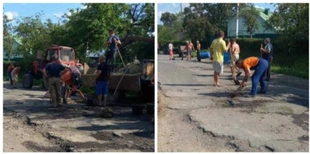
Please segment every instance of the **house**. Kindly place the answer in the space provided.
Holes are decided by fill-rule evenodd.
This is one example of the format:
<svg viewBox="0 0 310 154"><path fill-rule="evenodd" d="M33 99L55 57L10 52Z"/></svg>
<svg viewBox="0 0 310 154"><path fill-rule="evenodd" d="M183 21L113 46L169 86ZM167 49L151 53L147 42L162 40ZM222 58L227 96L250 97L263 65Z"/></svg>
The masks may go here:
<svg viewBox="0 0 310 154"><path fill-rule="evenodd" d="M20 54L14 54L9 57L8 57L6 49L5 49L3 45L3 58L4 60L8 60L10 57L10 60L15 59L20 59L24 57ZM15 51L19 49L18 48L21 44L15 37L13 40L13 48ZM4 40L8 38L7 37L3 37Z"/></svg>
<svg viewBox="0 0 310 154"><path fill-rule="evenodd" d="M268 9L264 9L256 8L259 12L259 14L256 21L258 25L258 29L254 31L253 37L262 38L267 37L271 37L271 38L275 37L275 31L274 29L270 30L266 30L266 29L264 26L266 21L272 16L272 12ZM236 35L236 15L228 20L227 21L227 36L230 37L235 37ZM238 27L238 36L241 37L249 37L250 35L247 31L247 26L244 25L244 18L240 17L239 16Z"/></svg>

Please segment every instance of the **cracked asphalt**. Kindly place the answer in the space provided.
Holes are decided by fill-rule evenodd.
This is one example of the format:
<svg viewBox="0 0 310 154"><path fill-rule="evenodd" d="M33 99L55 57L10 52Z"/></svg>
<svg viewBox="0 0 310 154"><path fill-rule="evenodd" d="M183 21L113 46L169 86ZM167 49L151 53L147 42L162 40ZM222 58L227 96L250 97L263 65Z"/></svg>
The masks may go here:
<svg viewBox="0 0 310 154"><path fill-rule="evenodd" d="M246 152L309 152L309 85L308 80L285 75L272 73L268 94L259 94L254 98L247 98L242 96L250 92L251 82L241 91L243 95L236 97L232 99L228 97L237 87L231 79L230 67L224 66L224 72L219 79L223 87L213 87L213 75L212 64L209 59L203 59L201 63L195 62L195 58L191 61L182 61L177 56L176 60L169 60L167 55L158 55L158 94L159 98L158 111L158 152L233 152L237 151ZM239 80L243 79L244 72L239 78Z"/></svg>
<svg viewBox="0 0 310 154"><path fill-rule="evenodd" d="M154 124L151 120L152 116L146 113L136 116L132 114L131 106L109 106L114 112L113 118L101 118L100 114L103 108L86 106L86 105L72 101L67 105L55 108L49 103L49 99L44 97L45 91L36 86L32 90L21 89L13 89L6 80L4 83L3 92L4 121L3 125L4 129L4 134L3 141L4 147L3 152L154 152Z"/></svg>

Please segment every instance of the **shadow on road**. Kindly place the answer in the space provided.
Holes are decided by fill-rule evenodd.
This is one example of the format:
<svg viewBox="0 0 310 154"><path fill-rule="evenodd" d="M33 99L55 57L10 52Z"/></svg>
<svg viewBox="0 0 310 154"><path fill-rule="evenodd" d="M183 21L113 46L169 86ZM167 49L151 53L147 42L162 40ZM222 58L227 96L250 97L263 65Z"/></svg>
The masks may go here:
<svg viewBox="0 0 310 154"><path fill-rule="evenodd" d="M231 96L231 93L227 92L218 92L214 93L198 93L198 95L208 96L217 97L227 97L227 98Z"/></svg>
<svg viewBox="0 0 310 154"><path fill-rule="evenodd" d="M209 75L201 74L193 74L193 76L204 77L213 77L213 74L207 74Z"/></svg>
<svg viewBox="0 0 310 154"><path fill-rule="evenodd" d="M206 86L206 84L162 84L165 86Z"/></svg>

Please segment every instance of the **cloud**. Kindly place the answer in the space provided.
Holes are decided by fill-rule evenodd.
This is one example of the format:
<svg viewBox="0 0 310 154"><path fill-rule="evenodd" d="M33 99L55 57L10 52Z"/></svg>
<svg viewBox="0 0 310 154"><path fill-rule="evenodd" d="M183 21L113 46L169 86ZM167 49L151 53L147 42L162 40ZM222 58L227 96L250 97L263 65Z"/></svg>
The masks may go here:
<svg viewBox="0 0 310 154"><path fill-rule="evenodd" d="M65 14L68 14L66 15L70 17L72 15L71 12L69 12Z"/></svg>
<svg viewBox="0 0 310 154"><path fill-rule="evenodd" d="M18 18L18 13L16 12L5 12L4 14L7 16L8 20L12 20L16 18L17 16Z"/></svg>
<svg viewBox="0 0 310 154"><path fill-rule="evenodd" d="M182 8L188 7L190 4L188 3L182 3Z"/></svg>
<svg viewBox="0 0 310 154"><path fill-rule="evenodd" d="M172 3L172 7L175 8L177 8L179 6L178 3Z"/></svg>
<svg viewBox="0 0 310 154"><path fill-rule="evenodd" d="M79 8L84 9L88 8L87 7L86 5L83 5Z"/></svg>
<svg viewBox="0 0 310 154"><path fill-rule="evenodd" d="M60 13L54 13L54 16L58 18L60 18L65 14L62 12L58 12Z"/></svg>
<svg viewBox="0 0 310 154"><path fill-rule="evenodd" d="M266 9L263 7L255 5L254 7L261 9Z"/></svg>

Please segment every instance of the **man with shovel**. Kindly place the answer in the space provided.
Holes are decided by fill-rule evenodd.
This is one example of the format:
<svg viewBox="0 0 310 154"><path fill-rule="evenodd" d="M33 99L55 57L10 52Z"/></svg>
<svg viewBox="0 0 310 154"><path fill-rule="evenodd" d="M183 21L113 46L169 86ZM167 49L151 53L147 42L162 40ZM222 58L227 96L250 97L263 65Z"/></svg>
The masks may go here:
<svg viewBox="0 0 310 154"><path fill-rule="evenodd" d="M239 60L240 47L239 46L236 42L236 39L234 38L230 40L231 44L230 51L231 63L230 67L231 66L232 77L236 85L240 84L236 78L236 77L240 76L241 72L242 73L235 64L236 61ZM237 70L237 75L235 75L235 71Z"/></svg>
<svg viewBox="0 0 310 154"><path fill-rule="evenodd" d="M106 62L111 64L112 68L111 66L111 70L113 73L115 65L116 53L119 49L118 50L118 45L122 44L121 43L120 39L119 38L119 37L114 34L114 30L110 29L112 30L109 30L109 38L107 39L108 49L105 54L106 60Z"/></svg>
<svg viewBox="0 0 310 154"><path fill-rule="evenodd" d="M268 63L266 59L255 57L250 57L243 60L239 60L236 62L236 66L240 68L243 68L245 73L245 76L241 84L241 87L245 87L249 77L251 76L251 71L249 70L255 70L251 77L252 79L252 87L250 95L251 97L255 97L255 96L257 93L257 85L259 80L261 88L261 89L258 93L266 94L267 90L267 83L264 78L265 73L268 68Z"/></svg>

